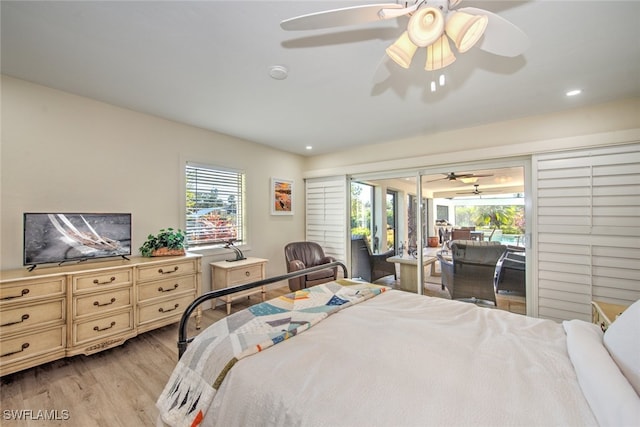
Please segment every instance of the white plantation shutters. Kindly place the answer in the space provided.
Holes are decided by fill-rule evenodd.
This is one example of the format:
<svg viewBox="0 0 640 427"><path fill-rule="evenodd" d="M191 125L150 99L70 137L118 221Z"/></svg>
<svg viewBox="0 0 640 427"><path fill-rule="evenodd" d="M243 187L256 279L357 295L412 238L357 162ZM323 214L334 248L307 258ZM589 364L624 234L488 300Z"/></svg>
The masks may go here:
<svg viewBox="0 0 640 427"><path fill-rule="evenodd" d="M537 242L537 264L533 269L536 277L538 316L557 320L577 318L589 321L591 317L590 300L598 300L628 305L640 297L640 143L620 146L533 156L533 179L535 190L536 222L533 228Z"/></svg>
<svg viewBox="0 0 640 427"><path fill-rule="evenodd" d="M305 184L306 222L306 240L316 242L322 246L326 255L335 257L337 261L346 262L347 218L347 180L345 176L311 179L306 179Z"/></svg>

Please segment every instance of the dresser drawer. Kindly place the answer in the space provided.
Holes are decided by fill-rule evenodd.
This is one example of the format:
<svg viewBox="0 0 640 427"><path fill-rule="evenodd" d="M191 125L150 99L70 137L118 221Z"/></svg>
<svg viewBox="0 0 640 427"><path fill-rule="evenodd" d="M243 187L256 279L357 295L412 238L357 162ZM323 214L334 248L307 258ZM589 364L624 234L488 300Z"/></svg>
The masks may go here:
<svg viewBox="0 0 640 427"><path fill-rule="evenodd" d="M116 313L111 315L74 324L73 345L75 346L85 342L96 340L106 337L124 332L133 330L134 326L132 309L124 312Z"/></svg>
<svg viewBox="0 0 640 427"><path fill-rule="evenodd" d="M132 269L113 270L100 273L96 272L91 274L83 275L77 275L73 277L73 292L92 291L105 288L118 286L127 285L132 283Z"/></svg>
<svg viewBox="0 0 640 427"><path fill-rule="evenodd" d="M169 278L175 276L189 274L193 274L197 271L196 264L197 260L175 260L177 261L149 266L139 267L137 270L137 280L140 281L155 280Z"/></svg>
<svg viewBox="0 0 640 427"><path fill-rule="evenodd" d="M43 302L31 305L24 305L13 308L4 308L0 314L0 336L5 336L14 332L21 332L54 324L62 324L65 319L65 299L59 299L59 300Z"/></svg>
<svg viewBox="0 0 640 427"><path fill-rule="evenodd" d="M262 266L260 265L245 266L247 267L232 270L228 272L229 276L229 286L241 284L263 279L262 274Z"/></svg>
<svg viewBox="0 0 640 427"><path fill-rule="evenodd" d="M138 291L138 301L143 302L154 298L163 297L180 293L187 291L194 291L196 288L196 276L190 276L178 277L174 279L158 281L139 286Z"/></svg>
<svg viewBox="0 0 640 427"><path fill-rule="evenodd" d="M138 322L140 325L160 319L176 316L181 316L186 308L195 298L195 292L181 297L152 304L138 306Z"/></svg>
<svg viewBox="0 0 640 427"><path fill-rule="evenodd" d="M11 338L0 340L0 364L17 361L23 359L39 356L51 352L65 349L65 342L66 330L64 324L47 330L36 331Z"/></svg>
<svg viewBox="0 0 640 427"><path fill-rule="evenodd" d="M132 302L132 288L120 288L114 289L108 292L94 293L93 294L74 298L74 318L79 318L83 316L105 313L124 307L131 306Z"/></svg>
<svg viewBox="0 0 640 427"><path fill-rule="evenodd" d="M52 297L65 294L65 278L61 276L52 279L33 281L31 280L18 282L0 287L0 303L4 305L11 303L16 303L30 300L35 298L46 297Z"/></svg>

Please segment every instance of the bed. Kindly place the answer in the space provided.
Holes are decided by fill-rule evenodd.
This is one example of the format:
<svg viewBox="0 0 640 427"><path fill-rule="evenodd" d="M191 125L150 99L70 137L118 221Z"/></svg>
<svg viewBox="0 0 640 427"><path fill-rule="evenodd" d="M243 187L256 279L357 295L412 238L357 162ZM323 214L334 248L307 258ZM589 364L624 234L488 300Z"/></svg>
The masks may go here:
<svg viewBox="0 0 640 427"><path fill-rule="evenodd" d="M232 314L199 333L184 351L186 343L181 322L181 357L157 403L160 414L158 425L201 426L500 426L638 426L640 421L640 300L627 309L604 334L597 325L577 320L558 323L460 302L418 295L349 279L340 280L293 293Z"/></svg>

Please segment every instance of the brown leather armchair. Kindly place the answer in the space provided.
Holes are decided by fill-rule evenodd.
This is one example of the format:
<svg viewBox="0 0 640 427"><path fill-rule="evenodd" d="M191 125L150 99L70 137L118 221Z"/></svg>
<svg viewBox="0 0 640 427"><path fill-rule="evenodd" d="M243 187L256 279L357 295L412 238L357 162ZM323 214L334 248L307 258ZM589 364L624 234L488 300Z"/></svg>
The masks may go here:
<svg viewBox="0 0 640 427"><path fill-rule="evenodd" d="M286 245L284 250L287 264L287 273L336 261L334 257L326 256L321 246L314 242L304 241L302 242L293 242ZM337 278L337 267L316 271L300 277L289 279L289 287L291 291L295 291L315 285L332 281Z"/></svg>

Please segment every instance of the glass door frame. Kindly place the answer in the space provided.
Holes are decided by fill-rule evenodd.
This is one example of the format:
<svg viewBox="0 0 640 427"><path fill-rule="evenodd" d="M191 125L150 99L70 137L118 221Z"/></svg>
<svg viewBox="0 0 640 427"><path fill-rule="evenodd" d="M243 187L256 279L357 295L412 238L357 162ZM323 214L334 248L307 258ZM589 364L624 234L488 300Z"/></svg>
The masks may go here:
<svg viewBox="0 0 640 427"><path fill-rule="evenodd" d="M386 208L385 210L386 214L384 223L387 228L389 225L388 217L389 211L388 202L389 204L389 197L393 198L392 199L392 211L393 222L392 226L393 242L393 247L389 247L388 237L387 242L386 250L393 249L394 253L397 253L398 249L398 191L390 189L386 189L386 195L385 204ZM386 229L385 232L387 236L388 236L388 229Z"/></svg>
<svg viewBox="0 0 640 427"><path fill-rule="evenodd" d="M532 206L533 195L532 190L531 156L519 156L517 157L508 157L471 162L431 165L400 170L392 170L376 172L369 172L349 175L350 181L395 179L410 178L415 178L416 182L415 188L416 194L422 195L423 189L429 190L422 184L422 177L426 175L443 174L454 172L460 172L472 170L495 169L514 167L522 167L524 175L525 215L525 252L527 257L526 272L526 299L527 313L533 313L533 304L537 297L537 291L532 284L532 269L535 261L532 256L531 245L532 226L536 222ZM416 212L418 241L423 241L423 220L418 212ZM417 268L417 275L418 283L422 283L423 275L423 269ZM418 256L423 257L423 250L422 245L418 245ZM416 209L421 209L424 198L420 197ZM424 290L419 287L418 293L422 294Z"/></svg>

